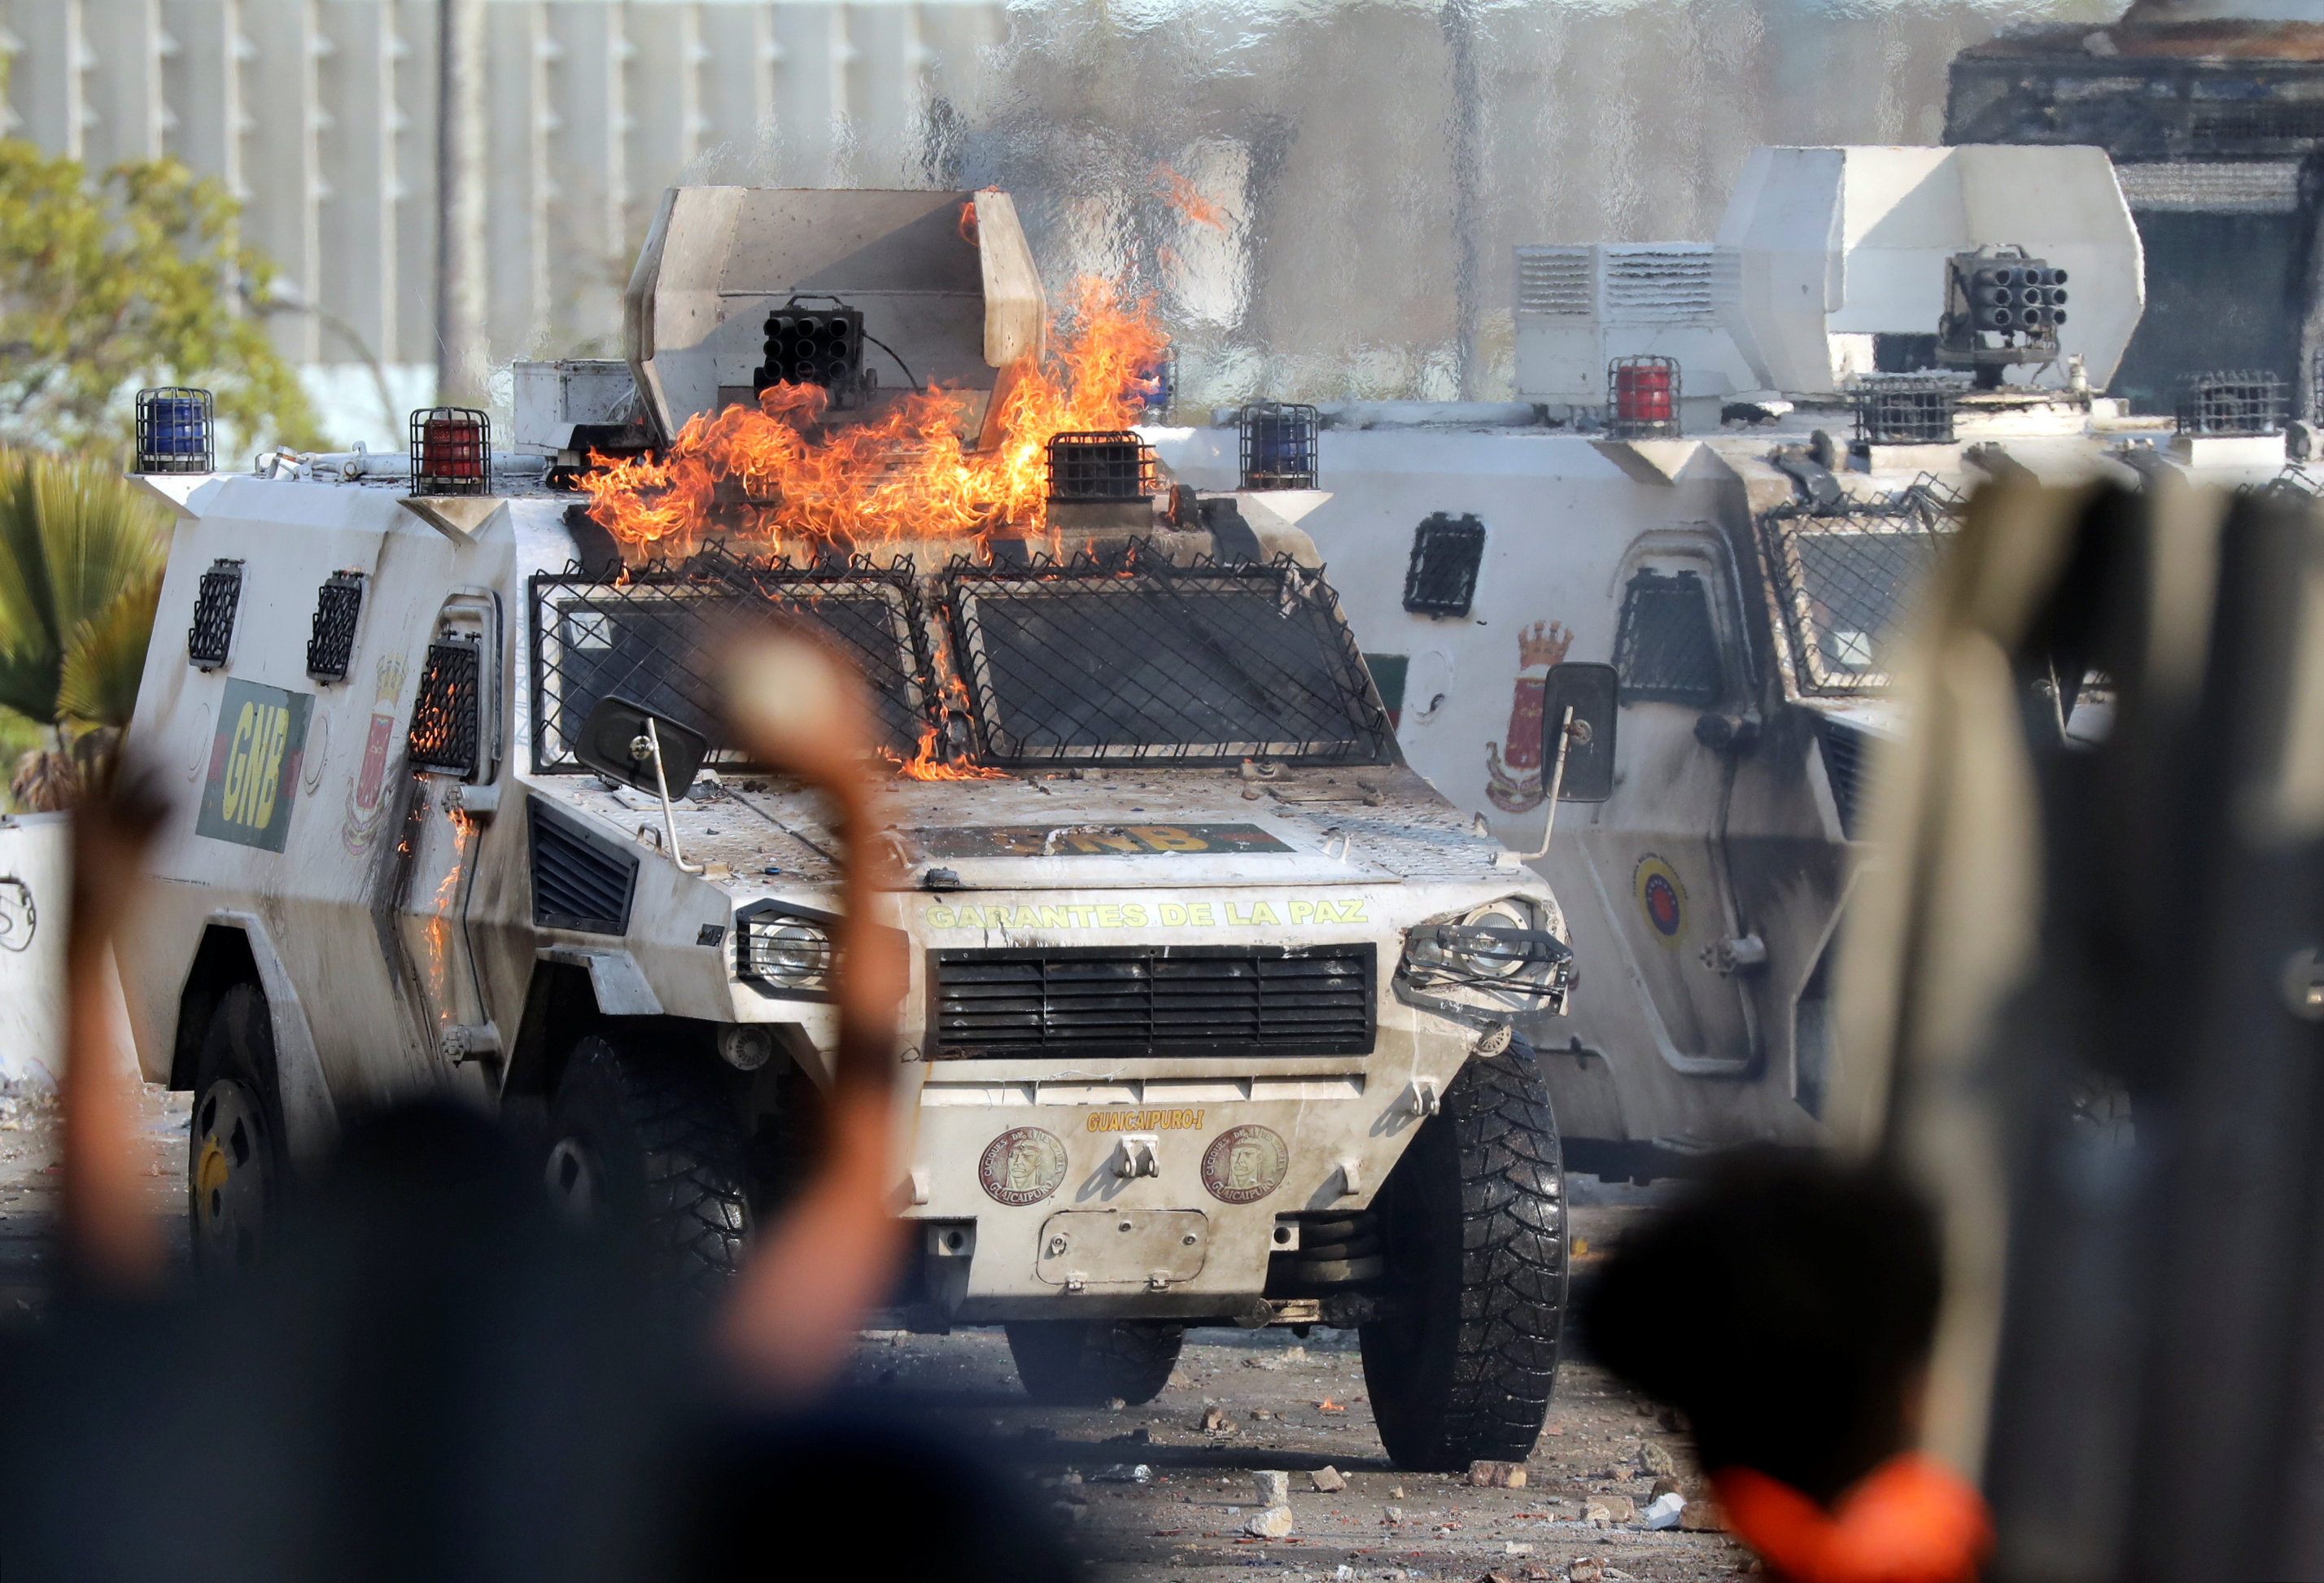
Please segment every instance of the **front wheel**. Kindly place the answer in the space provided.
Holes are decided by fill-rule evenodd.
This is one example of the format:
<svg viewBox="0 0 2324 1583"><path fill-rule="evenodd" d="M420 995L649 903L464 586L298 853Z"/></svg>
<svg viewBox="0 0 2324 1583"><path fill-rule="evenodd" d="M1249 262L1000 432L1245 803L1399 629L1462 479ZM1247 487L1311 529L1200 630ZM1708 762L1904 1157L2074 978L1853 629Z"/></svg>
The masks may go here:
<svg viewBox="0 0 2324 1583"><path fill-rule="evenodd" d="M198 1268L207 1276L247 1268L257 1260L278 1209L287 1173L270 1012L262 990L244 983L229 988L213 1011L197 1059L188 1161L189 1200L192 1247Z"/></svg>
<svg viewBox="0 0 2324 1583"><path fill-rule="evenodd" d="M1388 1316L1360 1329L1363 1365L1383 1446L1397 1466L1418 1470L1455 1470L1479 1459L1523 1461L1544 1427L1559 1358L1568 1277L1561 1150L1547 1090L1530 1045L1515 1039L1501 1055L1472 1059L1460 1072L1385 1183L1376 1207L1387 1262Z"/></svg>
<svg viewBox="0 0 2324 1583"><path fill-rule="evenodd" d="M1010 1350L1027 1393L1035 1402L1048 1405L1094 1406L1118 1398L1130 1406L1149 1402L1165 1387L1178 1360L1185 1328L1173 1322L1132 1320L1043 1320L1011 1322L1005 1327Z"/></svg>
<svg viewBox="0 0 2324 1583"><path fill-rule="evenodd" d="M654 1049L642 1040L592 1034L577 1042L557 1087L543 1173L552 1199L576 1222L608 1232L637 1253L654 1277L715 1299L740 1265L750 1227L746 1150L734 1109L700 1052Z"/></svg>

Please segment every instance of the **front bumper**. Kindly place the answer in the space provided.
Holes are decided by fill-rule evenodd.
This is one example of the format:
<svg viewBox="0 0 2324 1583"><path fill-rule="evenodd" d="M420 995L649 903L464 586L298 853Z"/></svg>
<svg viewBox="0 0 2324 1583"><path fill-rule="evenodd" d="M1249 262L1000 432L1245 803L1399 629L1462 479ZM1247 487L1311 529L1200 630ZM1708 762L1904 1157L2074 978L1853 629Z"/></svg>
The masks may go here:
<svg viewBox="0 0 2324 1583"><path fill-rule="evenodd" d="M1411 1013L1380 1032L1370 1056L1118 1060L1102 1073L1058 1071L1058 1062L978 1060L928 1063L919 1091L913 1165L925 1292L951 1323L1123 1317L1265 1322L1262 1301L1280 1224L1304 1213L1364 1209L1469 1054L1473 1037Z"/></svg>

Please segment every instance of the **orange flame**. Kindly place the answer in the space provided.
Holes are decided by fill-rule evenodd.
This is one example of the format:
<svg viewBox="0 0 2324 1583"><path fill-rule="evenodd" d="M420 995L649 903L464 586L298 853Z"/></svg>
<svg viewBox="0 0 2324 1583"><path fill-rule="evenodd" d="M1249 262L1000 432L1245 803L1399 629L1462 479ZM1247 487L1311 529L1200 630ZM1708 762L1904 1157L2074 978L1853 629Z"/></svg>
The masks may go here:
<svg viewBox="0 0 2324 1583"><path fill-rule="evenodd" d="M1167 342L1149 297L1133 300L1113 283L1085 276L1076 282L1070 322L1053 328L1047 357L1005 371L997 391L999 442L988 450L972 450L960 437L974 408L969 393L933 387L903 394L863 422L825 428L828 393L817 386L779 384L761 392L759 408L739 406L689 418L664 454L617 462L592 452L592 470L579 479L592 518L613 536L628 558L691 555L713 534L771 549L835 545L859 550L921 539L982 538L1004 523L1038 530L1046 524L1047 441L1060 431L1121 430L1138 421Z"/></svg>
<svg viewBox="0 0 2324 1583"><path fill-rule="evenodd" d="M1157 184L1154 193L1189 221L1224 232L1228 229L1228 215L1223 208L1203 194L1191 181L1167 165L1157 165L1155 173Z"/></svg>
<svg viewBox="0 0 2324 1583"><path fill-rule="evenodd" d="M452 907L464 865L467 822L464 812L456 807L447 807L446 815L454 830L454 853L451 866L438 885L434 897L435 914L425 926L429 961L429 978L438 1001L439 1023L451 1020L451 1002L448 967L448 949Z"/></svg>
<svg viewBox="0 0 2324 1583"><path fill-rule="evenodd" d="M952 782L1001 780L1010 778L1008 772L962 761L948 762L938 757L936 752L937 731L933 726L922 728L916 755L908 761L898 761L899 773L907 778L925 782Z"/></svg>
<svg viewBox="0 0 2324 1583"><path fill-rule="evenodd" d="M896 764L899 773L909 779L926 782L953 782L1009 779L1009 772L975 764L964 758L944 759L937 755L938 728L929 727L922 728L915 757L906 762L883 749L883 754ZM967 690L957 671L941 665L938 672L948 711L966 715L971 705Z"/></svg>

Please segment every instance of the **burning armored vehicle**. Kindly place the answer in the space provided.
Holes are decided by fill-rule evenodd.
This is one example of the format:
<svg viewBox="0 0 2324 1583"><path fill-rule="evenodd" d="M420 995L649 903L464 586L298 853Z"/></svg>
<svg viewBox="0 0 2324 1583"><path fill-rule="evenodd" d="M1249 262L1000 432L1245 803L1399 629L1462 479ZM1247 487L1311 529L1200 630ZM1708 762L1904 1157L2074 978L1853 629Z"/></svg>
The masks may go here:
<svg viewBox="0 0 2324 1583"><path fill-rule="evenodd" d="M576 1208L643 1226L670 1274L715 1286L783 1179L833 1063L831 912L842 855L811 798L745 758L723 728L702 651L720 622L767 612L816 629L861 666L896 773L886 834L906 878L882 917L912 948L899 1057L899 1191L921 1234L903 1311L918 1326L1003 1322L1029 1389L1052 1400L1146 1399L1164 1384L1187 1324L1359 1325L1384 1440L1404 1464L1523 1456L1540 1429L1554 1377L1566 1276L1558 1140L1538 1060L1515 1024L1564 1009L1572 962L1552 890L1412 771L1308 540L1259 495L1167 489L1129 419L1155 339L1092 294L1058 341L1006 195L706 190L669 195L630 289L630 367L555 364L520 370L519 457L494 454L481 413L415 413L410 458L283 457L242 477L210 471L198 392L148 393L140 470L179 512L160 625L133 731L185 778L186 809L158 842L155 898L124 946L131 1016L144 1071L196 1097L189 1194L202 1256L232 1259L259 1238L289 1173L352 1109L430 1089L470 1095L537 1127L549 1186ZM1583 667L1571 741L1612 744ZM578 475L586 500L546 487L549 470Z"/></svg>

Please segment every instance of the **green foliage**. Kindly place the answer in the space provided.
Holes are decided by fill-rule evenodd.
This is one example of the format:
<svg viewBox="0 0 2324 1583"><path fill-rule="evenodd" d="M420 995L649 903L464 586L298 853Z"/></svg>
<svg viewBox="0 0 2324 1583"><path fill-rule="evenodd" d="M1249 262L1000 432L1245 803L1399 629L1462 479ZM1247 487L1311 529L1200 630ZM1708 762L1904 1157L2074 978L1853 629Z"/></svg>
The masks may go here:
<svg viewBox="0 0 2324 1583"><path fill-rule="evenodd" d="M47 738L42 725L9 709L0 708L0 768L12 765L24 754L40 748Z"/></svg>
<svg viewBox="0 0 2324 1583"><path fill-rule="evenodd" d="M129 482L97 464L17 454L0 457L0 705L41 724L124 727L134 706L168 545L166 513Z"/></svg>
<svg viewBox="0 0 2324 1583"><path fill-rule="evenodd" d="M161 584L163 568L160 567L124 586L97 614L78 622L66 642L57 697L60 716L74 721L125 727L134 713Z"/></svg>
<svg viewBox="0 0 2324 1583"><path fill-rule="evenodd" d="M217 417L244 440L315 445L313 416L292 369L276 352L255 306L268 301L275 272L269 262L235 239L238 207L221 187L171 160L124 162L92 181L78 161L48 155L23 140L0 139L0 441L72 451L126 451L134 421L127 393L141 385L193 384L214 391Z"/></svg>

